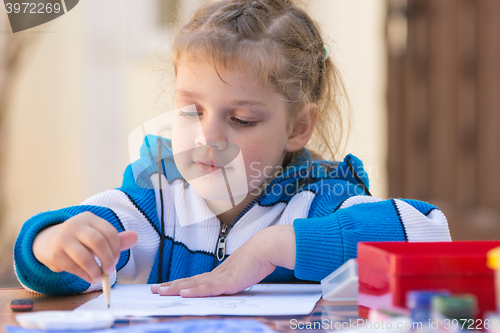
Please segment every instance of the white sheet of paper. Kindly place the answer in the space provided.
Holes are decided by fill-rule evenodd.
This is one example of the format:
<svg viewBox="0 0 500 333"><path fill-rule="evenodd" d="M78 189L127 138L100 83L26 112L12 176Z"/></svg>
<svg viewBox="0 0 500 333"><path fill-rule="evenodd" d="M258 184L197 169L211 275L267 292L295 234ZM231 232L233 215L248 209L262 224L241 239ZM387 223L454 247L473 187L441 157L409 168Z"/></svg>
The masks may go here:
<svg viewBox="0 0 500 333"><path fill-rule="evenodd" d="M104 296L103 294L74 310L96 310L109 312L116 316L176 316L191 315L196 316L219 315L261 316L284 315L305 315L310 313L321 296L321 284L256 284L235 295L199 298L183 298L179 296L161 296L151 293L150 289L151 285L117 285L111 289L111 307L108 311Z"/></svg>

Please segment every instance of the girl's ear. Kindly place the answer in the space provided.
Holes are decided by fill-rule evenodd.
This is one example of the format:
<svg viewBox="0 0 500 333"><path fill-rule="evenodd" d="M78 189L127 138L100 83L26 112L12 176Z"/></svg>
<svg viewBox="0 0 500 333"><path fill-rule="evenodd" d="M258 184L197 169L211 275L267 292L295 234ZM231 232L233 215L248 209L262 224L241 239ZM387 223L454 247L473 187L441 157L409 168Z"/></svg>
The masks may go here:
<svg viewBox="0 0 500 333"><path fill-rule="evenodd" d="M314 103L309 103L302 108L298 113L293 123L293 126L284 151L291 152L297 151L301 149L306 145L313 133L317 119L319 110L318 109L318 105Z"/></svg>

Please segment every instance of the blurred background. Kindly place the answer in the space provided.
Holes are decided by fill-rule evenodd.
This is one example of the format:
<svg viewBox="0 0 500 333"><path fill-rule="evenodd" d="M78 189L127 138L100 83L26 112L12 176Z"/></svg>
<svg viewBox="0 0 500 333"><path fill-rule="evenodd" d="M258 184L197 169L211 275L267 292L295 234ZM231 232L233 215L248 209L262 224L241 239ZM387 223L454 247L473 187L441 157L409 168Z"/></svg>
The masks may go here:
<svg viewBox="0 0 500 333"><path fill-rule="evenodd" d="M341 69L352 106L351 128L345 153L353 153L362 159L369 174L371 192L378 197L406 197L428 201L440 207L448 218L453 239L500 239L500 177L496 170L500 163L500 78L500 0L303 0L304 6L321 27L330 55ZM12 35L5 9L0 4L0 287L18 286L13 272L12 249L16 236L24 222L35 214L78 204L91 195L120 186L123 172L130 161L127 144L128 134L143 122L172 109L174 80L167 54L178 16L188 18L199 5L210 0L84 0L66 14L51 22Z"/></svg>

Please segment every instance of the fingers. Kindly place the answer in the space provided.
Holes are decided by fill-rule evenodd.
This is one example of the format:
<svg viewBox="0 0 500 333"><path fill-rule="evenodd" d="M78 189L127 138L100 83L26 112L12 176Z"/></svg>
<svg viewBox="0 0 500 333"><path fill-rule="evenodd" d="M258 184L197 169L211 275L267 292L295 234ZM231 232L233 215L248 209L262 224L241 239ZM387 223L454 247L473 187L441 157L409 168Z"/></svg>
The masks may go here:
<svg viewBox="0 0 500 333"><path fill-rule="evenodd" d="M159 292L159 288L165 287L169 286L173 284L178 284L183 283L187 281L192 281L193 278L203 275L202 273L201 275L199 275L187 278L183 278L172 281L166 282L159 284L153 284L151 287L151 289L152 293L156 294Z"/></svg>
<svg viewBox="0 0 500 333"><path fill-rule="evenodd" d="M208 282L198 286L187 289L180 290L179 295L186 298L197 297L203 297L214 296L224 294L233 294L231 293L227 293L224 285L220 284L215 284Z"/></svg>
<svg viewBox="0 0 500 333"><path fill-rule="evenodd" d="M50 227L40 232L36 237L33 243L33 253L38 260L54 272L65 271L74 274L91 283L97 283L101 278L102 273L112 274L116 268L121 251L128 249L137 243L137 234L131 230L120 233L107 221L89 212L83 212L58 225ZM96 263L95 256L99 259L101 267Z"/></svg>
<svg viewBox="0 0 500 333"><path fill-rule="evenodd" d="M119 250L122 251L126 250L132 247L137 243L138 239L138 238L137 234L133 231L123 231L118 234L119 240Z"/></svg>
<svg viewBox="0 0 500 333"><path fill-rule="evenodd" d="M90 283L94 283L93 279L89 274L88 276L87 272L80 267L71 259L64 253L60 253L60 261L61 271L65 271L72 274L77 276Z"/></svg>
<svg viewBox="0 0 500 333"><path fill-rule="evenodd" d="M189 278L182 279L166 283L153 285L151 289L153 293L157 293L161 296L177 296L179 295L183 297L201 297L214 296L224 294L233 294L234 292L228 292L227 287L230 283L226 279L218 277L212 273L206 273Z"/></svg>
<svg viewBox="0 0 500 333"><path fill-rule="evenodd" d="M97 230L105 239L107 243L110 248L113 258L117 259L120 254L120 245L119 241L118 232L115 227L105 220L97 217L97 219L92 219L88 222L90 222L90 226Z"/></svg>
<svg viewBox="0 0 500 333"><path fill-rule="evenodd" d="M113 252L111 243L118 243L118 232L115 236L117 239L109 241L99 230L94 228L91 226L82 226L80 231L76 235L78 241L87 248L98 257L102 267L102 271L107 274L112 274L115 268L115 258L118 258L119 254L116 257Z"/></svg>
<svg viewBox="0 0 500 333"><path fill-rule="evenodd" d="M207 281L197 283L193 282L187 282L158 288L158 294L161 296L174 296L179 295L186 298L215 296L225 294L233 294L231 293L227 293L226 286L224 283L209 281L211 280L205 280Z"/></svg>
<svg viewBox="0 0 500 333"><path fill-rule="evenodd" d="M88 212L81 214L83 219L87 222L83 224L79 223L81 230L77 235L77 239L85 246L89 248L99 259L103 272L109 275L113 273L119 260L120 252L134 246L137 242L137 234L132 231L125 231L120 233L107 221Z"/></svg>
<svg viewBox="0 0 500 333"><path fill-rule="evenodd" d="M159 284L153 284L151 287L151 289L152 293L157 294L159 293L159 289L162 288L164 288L170 285L175 282L170 281L172 282L167 282ZM185 278L183 279L175 280L176 283L179 283L180 281L184 281L190 278Z"/></svg>
<svg viewBox="0 0 500 333"><path fill-rule="evenodd" d="M171 284L167 286L160 287L158 290L158 294L161 296L173 296L180 295L180 291L186 289L192 288L198 285L198 281L189 280L184 282L179 283Z"/></svg>
<svg viewBox="0 0 500 333"><path fill-rule="evenodd" d="M75 274L84 279L89 282L94 284L99 282L101 278L102 272L101 268L97 265L92 252L87 248L81 244L77 242L68 243L64 250L66 254L70 261L58 266L64 270L68 269L81 272L82 271L87 275L87 279L85 279L83 275ZM79 268L80 269L75 269L75 266Z"/></svg>
<svg viewBox="0 0 500 333"><path fill-rule="evenodd" d="M151 292L154 294L158 294L158 292L161 285L162 287L162 284L153 284L151 287Z"/></svg>
<svg viewBox="0 0 500 333"><path fill-rule="evenodd" d="M201 276L199 275L196 276L187 278L183 278L172 281L166 282L159 284L153 284L151 287L151 291L155 294L157 294L159 290L159 288L164 287L171 286L169 285L183 283L187 281L189 281L196 277ZM206 274L205 272L204 274L200 274L202 275Z"/></svg>

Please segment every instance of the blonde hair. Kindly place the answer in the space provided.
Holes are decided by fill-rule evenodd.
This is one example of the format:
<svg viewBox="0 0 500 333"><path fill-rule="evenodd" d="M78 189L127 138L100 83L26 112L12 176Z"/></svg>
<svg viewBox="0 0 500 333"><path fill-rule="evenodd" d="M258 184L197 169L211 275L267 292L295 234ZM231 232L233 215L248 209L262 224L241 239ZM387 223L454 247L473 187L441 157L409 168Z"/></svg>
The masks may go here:
<svg viewBox="0 0 500 333"><path fill-rule="evenodd" d="M290 104L291 120L302 107L309 103L316 103L320 110L313 135L307 146L313 157L318 158L328 152L333 159L339 157L345 129L349 119L342 114L348 109L348 100L339 71L328 54L317 26L304 10L300 8L291 0L223 0L200 7L189 21L182 27L174 40L172 57L175 71L182 57L200 57L212 62L220 78L219 68L226 70L236 70L243 65L253 69L262 83L271 82ZM284 158L289 161L296 155L292 153Z"/></svg>

